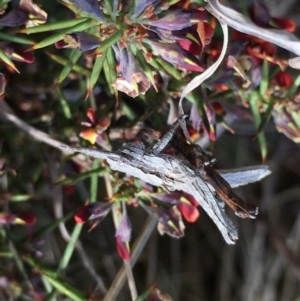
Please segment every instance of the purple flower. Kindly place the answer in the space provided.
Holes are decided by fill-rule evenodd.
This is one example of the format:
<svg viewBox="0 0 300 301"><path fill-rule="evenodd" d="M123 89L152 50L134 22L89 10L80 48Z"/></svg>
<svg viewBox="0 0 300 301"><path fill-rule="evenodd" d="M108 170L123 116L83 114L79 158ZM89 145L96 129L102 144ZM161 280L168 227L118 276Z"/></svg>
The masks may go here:
<svg viewBox="0 0 300 301"><path fill-rule="evenodd" d="M144 24L150 25L155 27L173 31L174 30L180 30L189 27L198 22L203 21L206 19L206 15L205 11L195 10L189 10L179 9L167 13L164 17L160 18L161 19L153 20L143 19L141 22Z"/></svg>
<svg viewBox="0 0 300 301"><path fill-rule="evenodd" d="M19 1L19 6L13 9L9 12L2 18L0 20L0 25L5 26L12 27L21 25L25 24L27 28L28 27L36 26L38 24L45 23L47 19L47 13L44 11L37 5L32 2L32 0L21 0L23 1Z"/></svg>
<svg viewBox="0 0 300 301"><path fill-rule="evenodd" d="M199 60L194 56L180 47L180 46L176 44L164 43L155 42L150 40L145 40L145 41L157 55L161 56L163 59L170 63L188 70L202 72L204 69Z"/></svg>
<svg viewBox="0 0 300 301"><path fill-rule="evenodd" d="M102 202L96 202L87 205L79 209L76 213L74 217L75 221L78 223L83 223L88 222L86 221L106 216L106 215L110 210L113 204L114 203Z"/></svg>

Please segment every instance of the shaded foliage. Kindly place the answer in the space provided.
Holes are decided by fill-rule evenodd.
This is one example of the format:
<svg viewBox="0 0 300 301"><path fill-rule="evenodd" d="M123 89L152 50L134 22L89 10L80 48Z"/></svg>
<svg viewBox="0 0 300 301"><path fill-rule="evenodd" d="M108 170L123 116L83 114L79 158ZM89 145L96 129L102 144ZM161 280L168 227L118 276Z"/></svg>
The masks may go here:
<svg viewBox="0 0 300 301"><path fill-rule="evenodd" d="M267 162L273 171L272 176L262 182L239 190L239 195L260 207L258 219L251 221L234 219L239 229L239 240L235 246L227 246L209 219L191 196L178 192L168 194L163 190L111 170L101 161L78 156L66 156L52 147L59 147L60 142L109 150L119 149L123 143L133 141L152 145L178 116L177 106L182 90L198 74L207 70L220 56L223 38L218 21L205 9L205 1L101 1L91 0L37 1L21 0L18 4L0 0L0 206L0 300L62 300L64 295L70 300L133 300L127 287L119 284L119 296L110 298L108 292L123 259L136 261L134 244L143 236L151 239L142 250L133 271L140 300L296 300L300 299L299 230L299 157L300 125L299 72L289 67L290 53L264 40L230 29L227 53L217 71L199 87L185 97L184 108L190 115L188 130L192 140L213 151L218 159L217 168L230 168ZM263 29L276 29L299 34L295 23L284 15L274 18L264 2L256 0L249 6L233 6ZM153 227L144 228L148 213L158 224L158 230L152 233ZM177 240L158 235L158 231L181 239ZM57 144L47 143L48 133ZM300 8L294 3L295 12Z"/></svg>

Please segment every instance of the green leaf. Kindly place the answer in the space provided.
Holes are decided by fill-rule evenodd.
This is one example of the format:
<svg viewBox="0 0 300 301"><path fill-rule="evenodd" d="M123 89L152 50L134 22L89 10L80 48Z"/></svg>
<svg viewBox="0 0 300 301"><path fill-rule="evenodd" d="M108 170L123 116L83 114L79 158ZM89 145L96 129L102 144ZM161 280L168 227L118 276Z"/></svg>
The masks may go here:
<svg viewBox="0 0 300 301"><path fill-rule="evenodd" d="M85 293L72 286L65 281L60 279L56 276L54 271L49 271L49 269L42 268L41 266L36 266L40 271L47 279L58 291L71 299L71 300L76 301L86 301L87 297Z"/></svg>
<svg viewBox="0 0 300 301"><path fill-rule="evenodd" d="M60 271L64 270L68 265L72 256L77 242L82 229L83 224L76 224L72 232L71 237L65 250L60 262L57 270ZM56 286L52 283L60 292L61 290L61 288L57 286ZM69 297L71 296L69 295L68 295Z"/></svg>
<svg viewBox="0 0 300 301"><path fill-rule="evenodd" d="M261 122L261 117L260 113L258 109L257 100L261 97L258 92L253 92L251 93L249 101L250 107L253 117L256 128L258 129ZM267 156L267 147L266 140L265 136L263 132L262 132L258 134L258 139L261 151L262 160L264 163Z"/></svg>
<svg viewBox="0 0 300 301"><path fill-rule="evenodd" d="M36 26L29 28L22 29L17 32L28 34L38 33L43 32L55 30L60 30L65 28L69 28L82 23L83 22L88 20L88 18L79 18L77 19L73 19L64 21L60 21L53 23L47 23L42 25Z"/></svg>
<svg viewBox="0 0 300 301"><path fill-rule="evenodd" d="M69 241L58 267L58 271L60 271L64 269L68 266L69 263L75 248L76 243L79 238L82 228L83 224L76 224L73 230L70 241ZM92 173L90 173L91 180L90 191L91 195L90 198L91 202L96 202L97 197L99 173L97 171L104 169L99 167L99 160L94 160L93 162L93 166Z"/></svg>
<svg viewBox="0 0 300 301"><path fill-rule="evenodd" d="M261 120L257 129L257 133L259 134L263 129L269 120L271 116L273 111L274 105L276 102L276 98L272 97L274 98L270 98L269 101L268 106L264 114L263 115Z"/></svg>
<svg viewBox="0 0 300 301"><path fill-rule="evenodd" d="M268 87L269 81L269 65L267 61L268 60L264 60L263 62L262 69L262 76L260 84L260 93L263 97L264 96Z"/></svg>
<svg viewBox="0 0 300 301"><path fill-rule="evenodd" d="M70 298L71 300L76 301L85 301L87 300L87 296L76 288L68 284L67 284L65 280L58 280L58 279L47 274L44 275L53 286L54 287L63 294Z"/></svg>
<svg viewBox="0 0 300 301"><path fill-rule="evenodd" d="M91 203L96 202L97 199L98 185L99 174L97 173L95 173L91 175L91 179L90 196L90 201ZM93 170L95 170L99 169L99 160L94 160L93 163L93 167L92 165Z"/></svg>
<svg viewBox="0 0 300 301"><path fill-rule="evenodd" d="M112 83L115 82L115 81L117 78L116 62L114 52L112 48L110 47L107 51L106 55L106 59L109 69L111 79Z"/></svg>
<svg viewBox="0 0 300 301"><path fill-rule="evenodd" d="M86 20L84 21L71 27L64 29L66 30L61 31L58 33L54 34L49 37L38 43L28 50L34 50L46 47L50 45L54 44L59 41L62 40L64 35L69 33L72 32L80 32L85 30L95 25L96 25L94 20Z"/></svg>
<svg viewBox="0 0 300 301"><path fill-rule="evenodd" d="M154 287L151 287L144 292L136 299L133 301L141 301L146 300L152 291L153 291Z"/></svg>
<svg viewBox="0 0 300 301"><path fill-rule="evenodd" d="M8 41L11 42L19 44L32 45L36 44L35 43L35 42L19 35L12 34L1 32L0 33L0 40Z"/></svg>
<svg viewBox="0 0 300 301"><path fill-rule="evenodd" d="M88 91L86 97L87 98L93 89L100 75L101 71L102 70L105 58L105 52L101 57L97 57L94 64L92 72L89 83Z"/></svg>
<svg viewBox="0 0 300 301"><path fill-rule="evenodd" d="M300 117L298 112L294 110L291 111L291 115L293 119L293 120L295 123L298 129L300 129Z"/></svg>
<svg viewBox="0 0 300 301"><path fill-rule="evenodd" d="M43 264L36 259L36 258L30 255L27 255L23 257L24 261L31 266L42 273L45 274L49 275L51 277L57 277L57 272L54 270L47 268L46 267L42 265Z"/></svg>
<svg viewBox="0 0 300 301"><path fill-rule="evenodd" d="M36 231L31 238L32 240L37 239L41 237L43 237L47 234L50 233L58 227L60 223L63 223L67 221L73 217L74 213L73 211L69 212L62 217L58 219L56 219L52 222Z"/></svg>
<svg viewBox="0 0 300 301"><path fill-rule="evenodd" d="M0 47L0 60L1 60L6 64L12 68L18 73L20 73L12 61L2 49Z"/></svg>
<svg viewBox="0 0 300 301"><path fill-rule="evenodd" d="M151 68L150 68L148 63L147 63L145 58L141 51L133 44L130 45L131 50L136 57L141 67L145 73L147 77L151 82L157 92L157 89L155 85L155 81Z"/></svg>
<svg viewBox="0 0 300 301"><path fill-rule="evenodd" d="M68 62L67 63L63 69L57 81L57 85L61 84L65 78L67 78L73 68L74 64L75 65L82 54L83 53L79 50L73 49L75 50L72 50L69 56Z"/></svg>
<svg viewBox="0 0 300 301"><path fill-rule="evenodd" d="M111 17L112 14L112 1L110 0L103 0L104 7L107 12Z"/></svg>
<svg viewBox="0 0 300 301"><path fill-rule="evenodd" d="M91 75L91 70L88 69L88 68L81 66L77 64L75 64L72 69L73 70L85 76L90 77ZM66 58L53 54L48 53L46 52L48 56L56 62L64 66L67 64L68 60Z"/></svg>
<svg viewBox="0 0 300 301"><path fill-rule="evenodd" d="M30 200L34 198L34 195L24 194L15 194L17 195L13 195L9 197L9 201L14 202L22 202Z"/></svg>
<svg viewBox="0 0 300 301"><path fill-rule="evenodd" d="M2 7L9 3L10 2L12 1L10 0L0 0L0 7Z"/></svg>
<svg viewBox="0 0 300 301"><path fill-rule="evenodd" d="M297 90L300 85L300 74L299 74L294 81L292 86L289 89L287 95L287 97L291 97L292 95L296 93Z"/></svg>
<svg viewBox="0 0 300 301"><path fill-rule="evenodd" d="M182 76L180 72L172 65L161 58L160 57L156 57L151 59L154 60L160 65L162 66L165 71L176 79L178 80L182 79Z"/></svg>
<svg viewBox="0 0 300 301"><path fill-rule="evenodd" d="M96 49L96 53L98 54L103 53L108 49L114 44L118 42L121 38L123 34L124 30L122 29L123 30L119 30L113 34L107 39L103 41L101 45Z"/></svg>
<svg viewBox="0 0 300 301"><path fill-rule="evenodd" d="M106 55L103 66L103 69L105 76L106 79L109 84L109 88L112 94L114 93L115 94L117 93L115 89L112 85L115 81L117 78L116 63L114 53L112 49L113 48L109 48L106 53Z"/></svg>
<svg viewBox="0 0 300 301"><path fill-rule="evenodd" d="M97 174L97 177L99 174L103 174L107 171L106 170L104 167L98 167L100 168L90 170L86 172L82 173L72 176L66 178L55 183L55 185L67 185L74 184L79 181L81 181L95 174Z"/></svg>
<svg viewBox="0 0 300 301"><path fill-rule="evenodd" d="M64 95L64 94L60 88L57 88L58 95L59 97L59 101L63 112L66 119L70 120L72 118L72 114L67 100ZM72 67L73 69L73 66Z"/></svg>
<svg viewBox="0 0 300 301"><path fill-rule="evenodd" d="M136 120L138 118L137 113L133 110L134 109L125 102L123 102L122 105L123 114L131 121Z"/></svg>

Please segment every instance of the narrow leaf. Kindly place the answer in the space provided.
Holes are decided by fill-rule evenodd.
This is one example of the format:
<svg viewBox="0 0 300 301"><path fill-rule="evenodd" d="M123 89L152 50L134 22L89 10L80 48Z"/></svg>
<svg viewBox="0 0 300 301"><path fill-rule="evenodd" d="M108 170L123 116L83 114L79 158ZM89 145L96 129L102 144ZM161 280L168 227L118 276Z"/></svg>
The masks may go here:
<svg viewBox="0 0 300 301"><path fill-rule="evenodd" d="M118 42L121 38L123 34L123 30L119 30L113 34L107 39L103 41L101 45L97 48L96 52L97 54L102 53L104 52L114 44Z"/></svg>
<svg viewBox="0 0 300 301"><path fill-rule="evenodd" d="M64 79L68 76L73 68L73 67L76 63L82 54L82 52L78 50L74 49L75 50L72 50L67 63L63 69L57 81L57 85L61 84Z"/></svg>
<svg viewBox="0 0 300 301"><path fill-rule="evenodd" d="M165 71L173 77L178 80L182 79L182 76L180 72L171 64L167 62L161 58L160 57L152 58L152 60L154 60L162 66Z"/></svg>
<svg viewBox="0 0 300 301"><path fill-rule="evenodd" d="M263 61L262 72L262 76L260 84L260 93L263 97L264 96L266 91L268 87L269 81L269 66L267 60L265 60Z"/></svg>
<svg viewBox="0 0 300 301"><path fill-rule="evenodd" d="M18 32L28 34L38 33L43 32L55 30L59 30L72 27L81 23L88 20L87 18L79 18L77 19L73 19L64 21L60 21L53 23L49 23L37 26L32 27L30 28L22 29L16 32Z"/></svg>
<svg viewBox="0 0 300 301"><path fill-rule="evenodd" d="M267 109L263 115L261 120L257 129L257 133L259 134L264 128L267 123L272 115L273 109L276 102L276 98L272 97L269 101Z"/></svg>
<svg viewBox="0 0 300 301"><path fill-rule="evenodd" d="M257 103L257 99L259 98L259 94L257 92L253 92L250 97L249 101L250 105L250 107L253 117L256 128L258 129L261 122L261 118ZM265 161L267 154L267 147L266 140L265 136L263 132L262 132L258 134L258 139L261 151L262 161L263 162Z"/></svg>
<svg viewBox="0 0 300 301"><path fill-rule="evenodd" d="M97 174L99 177L99 174L103 174L106 170L105 168L101 167L94 169L89 171L72 176L70 176L66 178L55 183L55 185L67 185L74 184L87 178L93 176L91 175Z"/></svg>
<svg viewBox="0 0 300 301"><path fill-rule="evenodd" d="M71 120L72 116L72 115L67 99L66 99L64 94L60 88L57 89L58 92L60 104L63 112L66 119Z"/></svg>
<svg viewBox="0 0 300 301"><path fill-rule="evenodd" d="M91 71L88 68L81 66L77 64L75 64L72 69L73 70L79 73L88 77L92 76L91 75ZM56 62L64 66L67 64L68 60L66 58L53 54L47 53L51 59L52 59Z"/></svg>
<svg viewBox="0 0 300 301"><path fill-rule="evenodd" d="M69 212L62 217L58 219L56 219L52 222L36 231L32 236L32 240L37 239L38 239L45 236L47 234L52 232L62 223L64 223L73 217L74 213L72 210L71 212Z"/></svg>
<svg viewBox="0 0 300 301"><path fill-rule="evenodd" d="M144 292L136 299L133 301L142 301L147 300L148 297L152 291L153 291L154 287L151 287Z"/></svg>
<svg viewBox="0 0 300 301"><path fill-rule="evenodd" d="M297 90L300 85L300 73L295 79L293 83L293 84L288 91L287 96L288 97L292 96Z"/></svg>
<svg viewBox="0 0 300 301"><path fill-rule="evenodd" d="M32 45L36 44L33 41L19 35L12 34L1 32L0 33L0 40L8 41L11 42L19 44Z"/></svg>
<svg viewBox="0 0 300 301"><path fill-rule="evenodd" d="M297 125L298 129L300 129L300 117L298 112L296 111L292 111L291 114L292 118L296 125Z"/></svg>
<svg viewBox="0 0 300 301"><path fill-rule="evenodd" d="M18 73L20 73L12 61L2 49L0 49L0 60L1 60L6 64L12 68Z"/></svg>
<svg viewBox="0 0 300 301"><path fill-rule="evenodd" d="M87 93L86 98L87 99L94 87L100 75L101 71L103 67L103 65L105 58L105 52L101 57L97 57L94 64L91 75L88 89Z"/></svg>
<svg viewBox="0 0 300 301"><path fill-rule="evenodd" d="M70 298L71 300L76 301L85 301L87 300L87 296L76 288L70 285L63 280L59 280L55 277L48 275L50 274L45 273L44 275L53 286L54 287L63 294Z"/></svg>
<svg viewBox="0 0 300 301"><path fill-rule="evenodd" d="M98 185L99 173L94 173L92 174L91 175L90 195L90 201L91 203L95 203L97 199ZM92 165L93 170L99 170L99 160L94 160L93 163L93 167Z"/></svg>
<svg viewBox="0 0 300 301"><path fill-rule="evenodd" d="M63 39L63 36L68 33L77 31L78 32L83 31L95 25L95 21L87 20L84 21L71 27L65 29L58 33L54 34L40 42L35 45L31 48L26 51L33 50L43 48L53 44L58 41Z"/></svg>
<svg viewBox="0 0 300 301"><path fill-rule="evenodd" d="M111 85L113 83L114 83L117 78L116 63L116 62L113 50L112 48L109 48L106 53L104 64L104 69L105 76L107 80L110 85L110 90L116 94L116 92L114 89Z"/></svg>
<svg viewBox="0 0 300 301"><path fill-rule="evenodd" d="M60 271L61 271L68 267L68 266L74 250L75 248L76 242L78 241L82 228L82 224L76 224L72 232L71 237L65 250L57 270ZM71 295L66 294L66 292L64 292L64 288L59 285L57 286L53 283L52 283L57 289L68 296L72 298ZM74 292L76 296L77 294L76 289ZM82 299L77 299L80 300Z"/></svg>
<svg viewBox="0 0 300 301"><path fill-rule="evenodd" d="M9 201L14 202L22 202L30 200L34 198L34 195L24 194L15 194L17 195L12 195L9 197Z"/></svg>

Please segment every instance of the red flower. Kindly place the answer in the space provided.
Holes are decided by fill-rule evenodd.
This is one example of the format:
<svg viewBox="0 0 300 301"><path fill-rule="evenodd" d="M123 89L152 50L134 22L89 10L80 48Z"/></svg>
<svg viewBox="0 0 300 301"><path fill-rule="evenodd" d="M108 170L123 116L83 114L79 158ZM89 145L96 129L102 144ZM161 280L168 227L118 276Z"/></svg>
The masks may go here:
<svg viewBox="0 0 300 301"><path fill-rule="evenodd" d="M284 88L288 88L292 86L294 82L294 80L292 76L288 73L284 71L279 71L275 76L274 78L276 82L280 87Z"/></svg>
<svg viewBox="0 0 300 301"><path fill-rule="evenodd" d="M201 55L202 52L204 47L205 46L209 44L212 37L214 33L214 31L212 27L209 23L203 22L199 22L198 24L191 27L189 29L185 34L183 38L178 41L179 45L184 49L190 53L194 55Z"/></svg>
<svg viewBox="0 0 300 301"><path fill-rule="evenodd" d="M196 208L199 204L192 196L184 192L180 191L174 191L176 192L169 193L153 194L153 197L161 201L169 204L176 205L177 207L188 222L194 222L198 219L199 215L199 212L197 208Z"/></svg>
<svg viewBox="0 0 300 301"><path fill-rule="evenodd" d="M116 236L116 241L117 251L120 257L126 260L130 260L130 252L129 243L127 242L123 242L119 236Z"/></svg>
<svg viewBox="0 0 300 301"><path fill-rule="evenodd" d="M34 216L31 212L21 211L16 211L14 212L10 212L0 213L0 224L15 224L28 225L32 225L35 223L36 219L35 214Z"/></svg>
<svg viewBox="0 0 300 301"><path fill-rule="evenodd" d="M81 132L80 135L83 139L88 140L91 144L95 144L96 142L101 145L103 146L103 143L105 143L105 138L102 133L107 129L110 124L111 121L109 117L104 117L99 120L96 117L95 111L93 109L89 108L87 112L87 114L88 122L84 122L81 124L88 128L87 129Z"/></svg>
<svg viewBox="0 0 300 301"><path fill-rule="evenodd" d="M184 231L185 227L182 221L182 217L180 212L176 206L173 206L173 207L169 209L163 208L161 207L157 208L157 213L159 217L158 222L157 228L160 234L162 235L166 233L170 236L175 238L179 238L184 236Z"/></svg>
<svg viewBox="0 0 300 301"><path fill-rule="evenodd" d="M123 215L122 219L116 231L116 236L117 250L120 257L126 260L130 260L130 252L129 243L131 239L131 235L132 229L131 223L126 212L124 212Z"/></svg>

